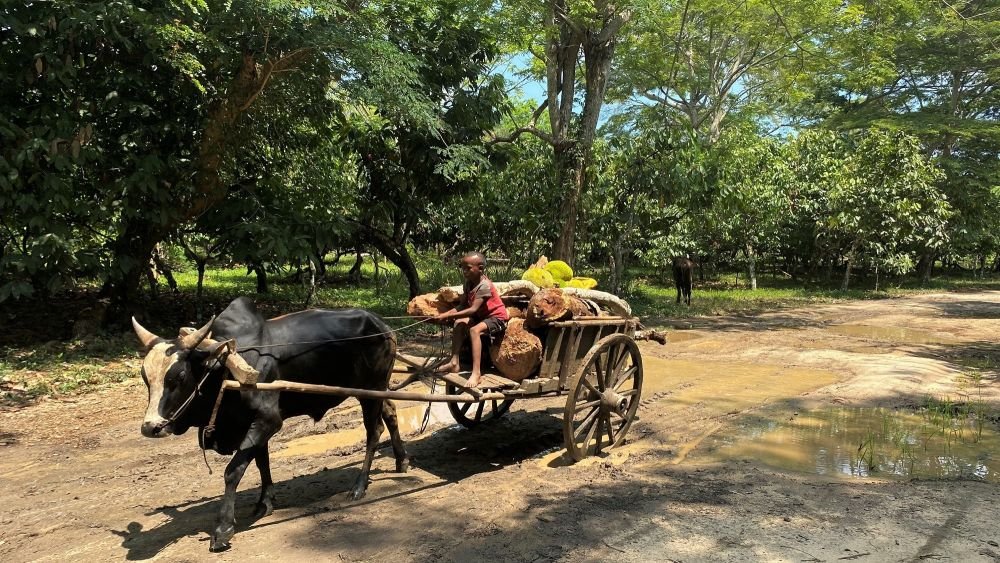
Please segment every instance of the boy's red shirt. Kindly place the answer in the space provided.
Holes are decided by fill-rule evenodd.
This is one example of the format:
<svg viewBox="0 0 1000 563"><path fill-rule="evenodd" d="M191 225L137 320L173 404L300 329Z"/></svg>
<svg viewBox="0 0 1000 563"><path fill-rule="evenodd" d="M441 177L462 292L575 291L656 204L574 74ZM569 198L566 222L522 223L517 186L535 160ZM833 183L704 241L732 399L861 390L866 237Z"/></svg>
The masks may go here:
<svg viewBox="0 0 1000 563"><path fill-rule="evenodd" d="M481 293L485 299L484 304L473 315L473 319L477 321L482 321L489 317L495 317L504 321L509 321L509 316L505 307L495 286L489 278L484 275L478 284L472 286L465 284L465 291L466 307L471 306L475 300L476 296ZM488 290L489 296L485 295Z"/></svg>

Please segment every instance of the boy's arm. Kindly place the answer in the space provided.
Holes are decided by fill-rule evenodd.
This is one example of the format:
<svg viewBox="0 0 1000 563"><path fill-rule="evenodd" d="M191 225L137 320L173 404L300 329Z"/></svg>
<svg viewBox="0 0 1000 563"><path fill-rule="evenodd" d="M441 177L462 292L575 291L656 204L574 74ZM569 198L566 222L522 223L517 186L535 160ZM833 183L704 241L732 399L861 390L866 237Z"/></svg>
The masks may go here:
<svg viewBox="0 0 1000 563"><path fill-rule="evenodd" d="M441 313L434 318L438 321L443 321L461 318L470 317L481 308L485 301L485 299L481 296L477 296L469 307L464 309L459 310L457 307L444 313Z"/></svg>

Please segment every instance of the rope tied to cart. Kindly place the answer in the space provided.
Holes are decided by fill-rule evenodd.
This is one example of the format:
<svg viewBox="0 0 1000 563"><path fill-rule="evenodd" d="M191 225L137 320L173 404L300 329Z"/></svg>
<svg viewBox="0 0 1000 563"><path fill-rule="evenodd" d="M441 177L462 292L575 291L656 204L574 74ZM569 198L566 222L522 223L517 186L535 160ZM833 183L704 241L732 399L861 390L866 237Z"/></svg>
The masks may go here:
<svg viewBox="0 0 1000 563"><path fill-rule="evenodd" d="M433 320L436 317L426 317L416 322L394 329L378 333L335 339L312 341L293 342L273 344L259 345L240 346L235 350L239 352L246 351L296 345L325 344L336 343L371 338L388 336ZM386 319L414 318L412 317L381 317Z"/></svg>

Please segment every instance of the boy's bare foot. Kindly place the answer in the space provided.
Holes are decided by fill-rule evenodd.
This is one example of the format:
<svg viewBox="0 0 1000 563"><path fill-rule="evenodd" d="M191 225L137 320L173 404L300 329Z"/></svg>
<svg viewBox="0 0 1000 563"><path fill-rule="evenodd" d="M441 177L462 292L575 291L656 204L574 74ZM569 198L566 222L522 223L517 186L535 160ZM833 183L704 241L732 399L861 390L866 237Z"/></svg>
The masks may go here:
<svg viewBox="0 0 1000 563"><path fill-rule="evenodd" d="M481 374L472 373L467 381L467 387L478 387L480 383L481 378Z"/></svg>
<svg viewBox="0 0 1000 563"><path fill-rule="evenodd" d="M459 373L460 369L459 363L453 360L449 362L438 367L435 371L438 373Z"/></svg>

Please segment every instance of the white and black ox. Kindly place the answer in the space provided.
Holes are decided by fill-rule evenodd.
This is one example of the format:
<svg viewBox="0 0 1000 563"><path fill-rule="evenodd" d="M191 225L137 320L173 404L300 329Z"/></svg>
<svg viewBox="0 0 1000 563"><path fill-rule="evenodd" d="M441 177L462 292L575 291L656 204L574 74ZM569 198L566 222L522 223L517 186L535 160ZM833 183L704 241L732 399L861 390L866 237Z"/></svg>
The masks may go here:
<svg viewBox="0 0 1000 563"><path fill-rule="evenodd" d="M372 390L387 390L395 355L396 342L389 327L376 315L359 309L303 311L264 321L249 298L237 298L217 317L196 331L182 332L177 339L164 339L150 332L133 319L134 329L145 350L141 373L149 392L149 402L141 430L144 436L154 438L183 433L193 427L199 428L201 446L226 455L234 454L225 471L225 491L211 540L210 551L226 550L235 531L234 509L237 487L250 462L255 461L261 477L261 494L253 515L254 521L273 511L273 486L269 464L268 441L282 426L284 419L305 414L317 421L346 397L283 392L245 390L224 392L211 432L206 432L222 383L229 374L227 355L236 353L259 373L259 382L280 380ZM352 501L365 496L372 459L385 424L389 430L398 472L406 472L409 462L398 429L394 404L387 400L360 399L368 447L361 472L348 495Z"/></svg>

